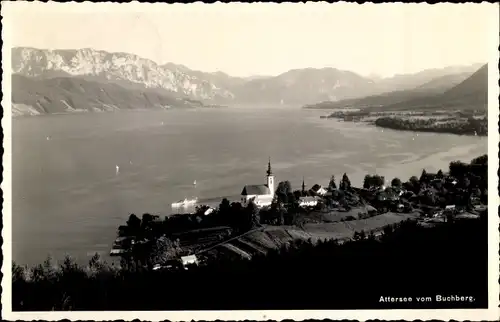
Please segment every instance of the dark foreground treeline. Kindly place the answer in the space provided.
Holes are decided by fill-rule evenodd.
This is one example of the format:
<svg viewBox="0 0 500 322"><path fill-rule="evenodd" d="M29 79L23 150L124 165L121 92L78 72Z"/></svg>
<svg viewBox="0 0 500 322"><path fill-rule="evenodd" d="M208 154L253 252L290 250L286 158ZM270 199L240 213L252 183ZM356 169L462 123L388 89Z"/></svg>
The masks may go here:
<svg viewBox="0 0 500 322"><path fill-rule="evenodd" d="M487 220L485 216L478 220L448 223L431 228L423 228L412 222L406 222L385 230L380 239L370 236L340 245L332 241L316 244L299 242L263 257L256 257L251 260L215 261L201 267L193 267L186 271L149 271L142 268L113 269L94 259L90 271L67 261L57 270L41 266L28 279L20 267L13 267L13 310L172 310L287 309L362 309L391 308L486 307L487 293ZM416 303L416 296L433 297L438 295L473 296L475 300L471 303L450 303L434 302L423 304ZM379 303L380 296L413 296L413 303Z"/></svg>

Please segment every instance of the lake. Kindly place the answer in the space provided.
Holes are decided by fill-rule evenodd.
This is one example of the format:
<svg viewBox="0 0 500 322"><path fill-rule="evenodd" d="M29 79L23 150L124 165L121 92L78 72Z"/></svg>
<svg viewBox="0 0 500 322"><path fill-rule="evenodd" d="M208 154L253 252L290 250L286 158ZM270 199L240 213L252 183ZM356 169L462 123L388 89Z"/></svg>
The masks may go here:
<svg viewBox="0 0 500 322"><path fill-rule="evenodd" d="M140 216L144 213L158 214L163 217L172 213L171 203L186 197L197 197L203 203L218 203L223 196L237 200L244 184L264 184L268 160L270 156L276 182L290 180L294 189L300 189L303 176L308 187L316 183L328 184L330 176L335 175L338 181L345 171L354 185L360 185L365 174L381 174L389 180L396 176L406 181L411 175L419 176L423 168L429 171L446 170L450 161L457 160L469 161L476 156L487 153L487 138L427 133L418 133L384 130L362 123L352 123L318 118L326 111L276 108L170 110L158 111L132 111L109 113L55 115L13 119L12 220L13 258L18 264L39 264L50 254L59 261L68 253L80 263L87 262L96 251L106 257L115 238L117 227L125 222L132 212Z"/></svg>

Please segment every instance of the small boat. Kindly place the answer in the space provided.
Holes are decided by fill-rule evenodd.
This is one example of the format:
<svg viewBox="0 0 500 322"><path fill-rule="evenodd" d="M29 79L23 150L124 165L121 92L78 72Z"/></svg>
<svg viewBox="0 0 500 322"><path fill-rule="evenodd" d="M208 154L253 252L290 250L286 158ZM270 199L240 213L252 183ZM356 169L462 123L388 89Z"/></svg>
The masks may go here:
<svg viewBox="0 0 500 322"><path fill-rule="evenodd" d="M196 185L197 183L196 179L195 181L194 179L193 185Z"/></svg>
<svg viewBox="0 0 500 322"><path fill-rule="evenodd" d="M197 198L191 199L189 199L185 198L187 199L177 201L177 202L172 203L172 207L185 207L196 204L197 202Z"/></svg>
<svg viewBox="0 0 500 322"><path fill-rule="evenodd" d="M46 139L47 141L50 140L50 136L47 136Z"/></svg>

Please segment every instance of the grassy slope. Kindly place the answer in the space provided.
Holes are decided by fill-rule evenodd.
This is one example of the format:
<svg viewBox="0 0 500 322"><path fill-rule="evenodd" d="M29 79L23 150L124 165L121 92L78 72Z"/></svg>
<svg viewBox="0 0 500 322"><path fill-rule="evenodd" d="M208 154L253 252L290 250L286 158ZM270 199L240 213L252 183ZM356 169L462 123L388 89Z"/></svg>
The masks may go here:
<svg viewBox="0 0 500 322"><path fill-rule="evenodd" d="M77 78L58 77L43 80L29 78L19 75L12 75L12 102L16 105L30 106L42 114L70 112L74 110L86 111L124 109L153 108L159 108L167 106L177 107L193 105L181 100L175 98L166 91L152 90L129 89L113 83L103 83Z"/></svg>
<svg viewBox="0 0 500 322"><path fill-rule="evenodd" d="M409 214L399 213L386 213L365 219L341 222L314 224L307 224L302 228L294 226L269 226L262 230L256 231L230 243L229 249L238 254L244 253L252 255L259 254L262 250L267 251L280 248L281 246L290 241L300 239L305 241L310 239L315 242L319 240L338 239L346 239L353 238L355 232L365 231L366 232L380 230L386 226L398 223L408 219L413 219L419 216L413 212Z"/></svg>

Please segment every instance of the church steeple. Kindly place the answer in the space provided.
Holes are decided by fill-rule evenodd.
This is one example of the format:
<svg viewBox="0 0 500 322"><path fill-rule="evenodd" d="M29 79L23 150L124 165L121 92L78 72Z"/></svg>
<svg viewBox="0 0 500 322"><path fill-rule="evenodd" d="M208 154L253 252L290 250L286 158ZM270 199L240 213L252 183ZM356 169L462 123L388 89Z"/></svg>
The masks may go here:
<svg viewBox="0 0 500 322"><path fill-rule="evenodd" d="M302 187L302 192L305 192L305 183L304 178L303 176Z"/></svg>
<svg viewBox="0 0 500 322"><path fill-rule="evenodd" d="M275 191L274 176L272 172L270 157L269 159L267 172L267 187L269 188L271 195L275 196L274 195Z"/></svg>
<svg viewBox="0 0 500 322"><path fill-rule="evenodd" d="M268 167L266 174L267 172L267 176L272 176L271 161L270 157L269 156Z"/></svg>

